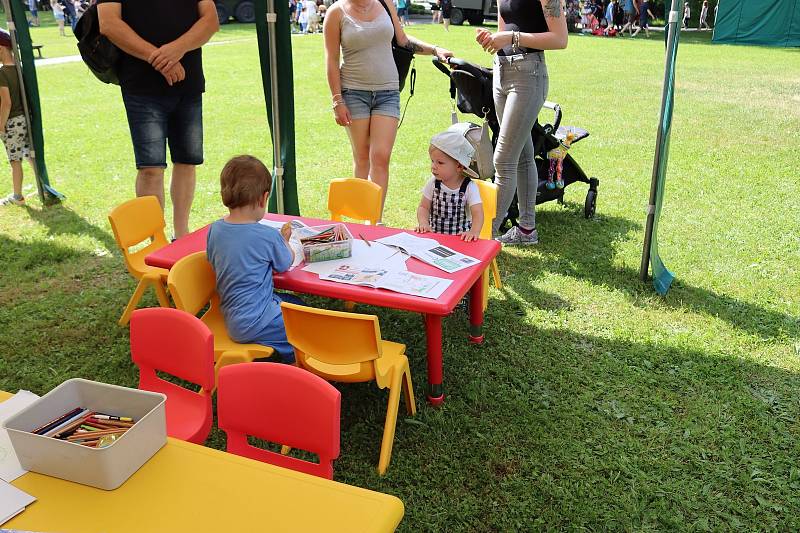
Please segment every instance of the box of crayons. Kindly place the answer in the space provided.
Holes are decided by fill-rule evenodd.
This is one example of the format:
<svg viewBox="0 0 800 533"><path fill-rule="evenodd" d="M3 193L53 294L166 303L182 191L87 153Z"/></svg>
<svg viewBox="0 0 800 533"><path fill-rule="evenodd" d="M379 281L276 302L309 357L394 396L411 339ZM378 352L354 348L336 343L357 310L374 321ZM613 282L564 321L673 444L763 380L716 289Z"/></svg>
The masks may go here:
<svg viewBox="0 0 800 533"><path fill-rule="evenodd" d="M165 395L81 379L72 379L63 383L5 422L5 427L22 468L35 472L107 490L113 490L123 483L166 443Z"/></svg>
<svg viewBox="0 0 800 533"><path fill-rule="evenodd" d="M295 230L303 249L304 261L309 263L348 258L352 253L352 236L344 224L338 223L333 223L326 225L300 228Z"/></svg>

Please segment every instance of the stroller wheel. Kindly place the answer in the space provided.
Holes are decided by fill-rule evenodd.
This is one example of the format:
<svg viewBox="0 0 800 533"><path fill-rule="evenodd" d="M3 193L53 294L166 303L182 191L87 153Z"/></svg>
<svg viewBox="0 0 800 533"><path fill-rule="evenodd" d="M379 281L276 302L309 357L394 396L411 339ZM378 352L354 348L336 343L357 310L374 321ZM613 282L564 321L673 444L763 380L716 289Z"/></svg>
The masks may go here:
<svg viewBox="0 0 800 533"><path fill-rule="evenodd" d="M589 189L586 196L584 208L584 215L586 219L592 218L595 213L596 209L597 189Z"/></svg>

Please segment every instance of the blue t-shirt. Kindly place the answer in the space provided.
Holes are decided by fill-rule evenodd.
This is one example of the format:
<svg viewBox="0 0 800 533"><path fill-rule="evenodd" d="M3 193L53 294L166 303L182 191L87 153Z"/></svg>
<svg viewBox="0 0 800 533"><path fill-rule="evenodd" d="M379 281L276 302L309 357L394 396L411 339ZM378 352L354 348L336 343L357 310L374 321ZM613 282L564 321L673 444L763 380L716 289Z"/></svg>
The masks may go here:
<svg viewBox="0 0 800 533"><path fill-rule="evenodd" d="M273 271L284 272L292 265L292 254L280 233L275 229L258 223L234 224L219 220L212 223L207 238L207 256L216 274L217 289L221 302L221 308L229 334L235 342L245 342L262 332L281 314L280 301L274 296Z"/></svg>

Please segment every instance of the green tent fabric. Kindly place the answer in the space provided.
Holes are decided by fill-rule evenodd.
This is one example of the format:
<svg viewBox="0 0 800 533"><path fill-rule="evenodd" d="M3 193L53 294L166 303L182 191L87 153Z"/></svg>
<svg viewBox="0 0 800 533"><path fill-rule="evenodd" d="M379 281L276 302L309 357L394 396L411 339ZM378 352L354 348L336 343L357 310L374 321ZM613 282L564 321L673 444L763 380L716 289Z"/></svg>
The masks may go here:
<svg viewBox="0 0 800 533"><path fill-rule="evenodd" d="M800 47L800 0L720 0L712 42L723 43L761 45L788 47Z"/></svg>
<svg viewBox="0 0 800 533"><path fill-rule="evenodd" d="M277 14L275 25L275 34L277 65L273 73L270 63L269 29L267 22L267 0L257 0L255 4L256 12L256 24L263 88L273 144L279 139L281 148L280 161L274 161L274 166L283 166L283 213L295 215L300 215L296 181L296 167L295 144L292 54L288 7L288 3L283 0L275 0L275 10ZM277 76L278 90L279 126L277 132L273 126L271 76ZM273 175L273 188L269 203L269 212L278 212L276 181Z"/></svg>
<svg viewBox="0 0 800 533"><path fill-rule="evenodd" d="M640 279L647 280L648 266L652 269L653 285L658 294L666 295L675 276L666 267L659 253L658 238L658 229L664 197L672 119L674 104L675 70L680 32L680 20L683 10L683 0L673 0L667 28L668 32L665 71L662 93L661 110L656 142L644 246L640 271Z"/></svg>
<svg viewBox="0 0 800 533"><path fill-rule="evenodd" d="M32 45L25 8L20 0L11 0L4 5L7 10L10 6L21 61L23 78L27 100L32 138L33 148L35 152L36 178L39 195L43 204L47 205L57 203L63 196L50 186L45 160L45 156L41 106L39 96L38 83L33 54Z"/></svg>

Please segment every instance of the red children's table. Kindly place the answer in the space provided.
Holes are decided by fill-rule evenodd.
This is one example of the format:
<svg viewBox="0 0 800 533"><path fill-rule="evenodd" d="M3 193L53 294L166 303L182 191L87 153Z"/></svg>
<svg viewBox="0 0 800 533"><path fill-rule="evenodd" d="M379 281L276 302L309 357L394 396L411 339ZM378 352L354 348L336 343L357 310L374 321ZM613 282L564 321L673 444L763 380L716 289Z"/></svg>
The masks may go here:
<svg viewBox="0 0 800 533"><path fill-rule="evenodd" d="M487 268L500 251L500 244L492 240L480 240L467 244L457 236L428 233L424 237L431 238L448 247L477 259L480 264L451 274L412 258L407 261L407 270L417 273L451 279L452 283L437 300L388 291L320 280L317 274L304 271L299 267L287 272L273 275L275 287L279 289L339 299L372 305L421 313L424 317L427 339L428 399L431 404L440 405L443 401L442 318L450 314L462 298L469 292L471 296L469 313L470 329L469 341L475 343L482 343L483 305L482 277ZM146 257L145 263L149 265L169 269L180 259L190 254L206 249L207 226L179 239ZM350 233L358 238L361 234L367 239L372 240L406 231L395 228L347 223ZM267 214L265 218L278 221L298 219L309 225L320 225L331 221L283 215Z"/></svg>

